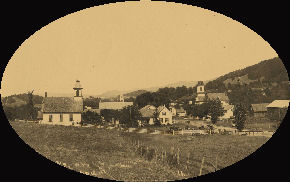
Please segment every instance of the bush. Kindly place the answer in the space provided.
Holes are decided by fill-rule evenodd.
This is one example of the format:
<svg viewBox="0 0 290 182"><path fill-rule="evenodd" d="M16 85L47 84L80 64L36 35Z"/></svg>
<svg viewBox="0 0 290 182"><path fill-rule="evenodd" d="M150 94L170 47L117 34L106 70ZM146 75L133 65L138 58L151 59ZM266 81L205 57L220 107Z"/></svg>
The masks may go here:
<svg viewBox="0 0 290 182"><path fill-rule="evenodd" d="M87 112L82 113L82 119L81 124L100 124L102 121L101 116L97 113L91 111L87 111Z"/></svg>

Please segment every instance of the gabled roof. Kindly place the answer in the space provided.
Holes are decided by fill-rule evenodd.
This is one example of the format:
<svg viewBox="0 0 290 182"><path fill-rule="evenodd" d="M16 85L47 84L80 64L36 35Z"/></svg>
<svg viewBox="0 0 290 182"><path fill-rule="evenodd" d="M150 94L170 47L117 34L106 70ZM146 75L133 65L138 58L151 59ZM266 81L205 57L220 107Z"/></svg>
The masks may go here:
<svg viewBox="0 0 290 182"><path fill-rule="evenodd" d="M234 105L226 105L222 107L225 109L223 110L227 110L226 111L234 108Z"/></svg>
<svg viewBox="0 0 290 182"><path fill-rule="evenodd" d="M142 117L150 117L148 118L153 117L154 117L154 115L155 109L150 109L150 107L148 107L148 105L140 109L140 114L141 112Z"/></svg>
<svg viewBox="0 0 290 182"><path fill-rule="evenodd" d="M168 109L164 106L160 106L157 108L157 112L159 113L164 109Z"/></svg>
<svg viewBox="0 0 290 182"><path fill-rule="evenodd" d="M99 105L99 109L106 109L119 110L124 108L125 107L134 105L133 104L133 102L100 102Z"/></svg>
<svg viewBox="0 0 290 182"><path fill-rule="evenodd" d="M267 110L267 105L268 107L269 103L260 103L258 104L251 104L252 108L254 112L266 112Z"/></svg>
<svg viewBox="0 0 290 182"><path fill-rule="evenodd" d="M290 100L275 100L266 107L268 108L287 108L289 106L289 102Z"/></svg>
<svg viewBox="0 0 290 182"><path fill-rule="evenodd" d="M144 108L152 110L156 110L156 107L152 105L147 105L142 108Z"/></svg>
<svg viewBox="0 0 290 182"><path fill-rule="evenodd" d="M65 97L45 97L43 101L43 112L49 113L53 113L72 112L82 112L83 110L83 100L79 100L77 101L73 99L75 98Z"/></svg>
<svg viewBox="0 0 290 182"><path fill-rule="evenodd" d="M197 96L196 98L196 102L198 102L203 101L201 102L205 101L206 97L204 96Z"/></svg>
<svg viewBox="0 0 290 182"><path fill-rule="evenodd" d="M207 94L208 98L212 100L213 99L217 99L217 98L221 101L223 101L228 102L229 100L228 96L224 93L209 93Z"/></svg>

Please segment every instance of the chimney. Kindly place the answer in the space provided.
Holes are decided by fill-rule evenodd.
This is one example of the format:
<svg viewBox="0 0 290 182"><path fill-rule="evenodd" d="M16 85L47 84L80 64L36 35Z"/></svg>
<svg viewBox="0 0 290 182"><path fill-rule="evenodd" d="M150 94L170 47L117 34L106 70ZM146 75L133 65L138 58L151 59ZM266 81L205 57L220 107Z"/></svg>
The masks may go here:
<svg viewBox="0 0 290 182"><path fill-rule="evenodd" d="M45 99L47 96L47 92L45 92Z"/></svg>

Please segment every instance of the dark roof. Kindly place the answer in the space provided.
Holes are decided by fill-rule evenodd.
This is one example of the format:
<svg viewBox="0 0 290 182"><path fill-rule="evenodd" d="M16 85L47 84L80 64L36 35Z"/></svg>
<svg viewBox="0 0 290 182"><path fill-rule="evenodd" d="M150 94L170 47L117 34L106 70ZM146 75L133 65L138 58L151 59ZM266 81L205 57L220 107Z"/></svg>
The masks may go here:
<svg viewBox="0 0 290 182"><path fill-rule="evenodd" d="M197 87L198 86L204 85L203 81L198 81Z"/></svg>
<svg viewBox="0 0 290 182"><path fill-rule="evenodd" d="M149 108L145 106L146 107L144 107L140 109L140 114L141 112L142 117L146 117L151 118L149 117L154 117L154 114L155 110Z"/></svg>
<svg viewBox="0 0 290 182"><path fill-rule="evenodd" d="M220 101L224 101L228 102L229 100L228 96L224 93L209 93L207 94L208 98L212 100L213 99L217 99L217 97Z"/></svg>
<svg viewBox="0 0 290 182"><path fill-rule="evenodd" d="M65 97L45 97L43 103L43 112L49 112L47 113L54 112L52 113L67 112L82 112L83 110L83 100L79 100L77 101L73 99L75 98Z"/></svg>
<svg viewBox="0 0 290 182"><path fill-rule="evenodd" d="M206 97L204 96L197 96L196 98L196 102L202 102L206 100Z"/></svg>
<svg viewBox="0 0 290 182"><path fill-rule="evenodd" d="M267 110L267 105L268 107L269 103L260 103L258 104L251 104L252 108L254 112L266 112Z"/></svg>
<svg viewBox="0 0 290 182"><path fill-rule="evenodd" d="M79 80L78 81L77 79L75 84L74 89L82 89L82 87Z"/></svg>

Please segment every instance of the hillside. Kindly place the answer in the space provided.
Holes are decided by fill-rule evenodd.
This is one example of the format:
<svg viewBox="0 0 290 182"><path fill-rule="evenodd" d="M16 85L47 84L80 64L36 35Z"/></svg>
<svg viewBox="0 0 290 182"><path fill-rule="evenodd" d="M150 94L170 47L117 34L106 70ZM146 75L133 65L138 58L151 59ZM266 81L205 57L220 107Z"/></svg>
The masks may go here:
<svg viewBox="0 0 290 182"><path fill-rule="evenodd" d="M227 92L230 99L231 103L235 104L236 103L243 102L249 104L256 103L271 102L277 99L290 99L290 87L288 74L286 69L281 59L277 57L272 59L261 61L260 63L238 70L229 73L219 77L216 79L209 82L205 85L205 89L209 92Z"/></svg>
<svg viewBox="0 0 290 182"><path fill-rule="evenodd" d="M289 79L287 71L281 59L277 57L272 59L261 61L260 63L247 67L246 68L234 71L219 77L217 79L210 81L206 84L206 89L209 90L217 90L215 89L222 90L224 86L226 88L232 85L250 85L253 87L261 87L280 83L284 81L289 81Z"/></svg>
<svg viewBox="0 0 290 182"><path fill-rule="evenodd" d="M3 106L12 107L19 107L25 105L28 101L28 96L25 92L24 94L21 94L13 95L5 97L1 97L1 101ZM43 99L43 97L38 95L33 95L33 103L36 104L41 104Z"/></svg>
<svg viewBox="0 0 290 182"><path fill-rule="evenodd" d="M130 98L131 97L136 98L137 96L142 94L148 92L147 90L138 90L124 94L124 98Z"/></svg>

